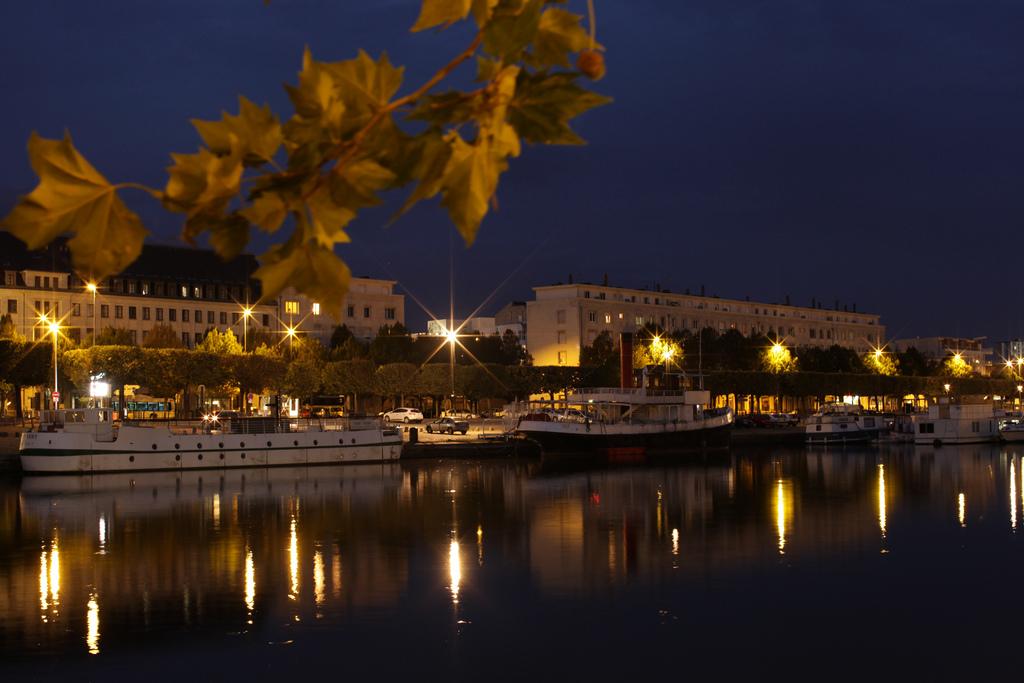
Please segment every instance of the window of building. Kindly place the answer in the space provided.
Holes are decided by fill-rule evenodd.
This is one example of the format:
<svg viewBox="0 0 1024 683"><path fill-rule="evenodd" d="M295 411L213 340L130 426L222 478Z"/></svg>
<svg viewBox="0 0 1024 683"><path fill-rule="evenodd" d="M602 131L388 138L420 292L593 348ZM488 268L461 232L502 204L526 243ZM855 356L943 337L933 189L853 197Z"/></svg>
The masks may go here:
<svg viewBox="0 0 1024 683"><path fill-rule="evenodd" d="M193 286L192 291L193 298L198 298L196 299L202 298L203 294L202 293L202 288L199 286Z"/></svg>
<svg viewBox="0 0 1024 683"><path fill-rule="evenodd" d="M72 316L77 317L81 316L81 303L72 303Z"/></svg>
<svg viewBox="0 0 1024 683"><path fill-rule="evenodd" d="M137 291L137 282L133 280L126 281L127 293L130 294L135 294Z"/></svg>
<svg viewBox="0 0 1024 683"><path fill-rule="evenodd" d="M566 312L563 308L563 310L556 310L556 322L560 324L565 324L566 320Z"/></svg>
<svg viewBox="0 0 1024 683"><path fill-rule="evenodd" d="M133 306L128 306L128 318L133 320L137 318L137 307Z"/></svg>
<svg viewBox="0 0 1024 683"><path fill-rule="evenodd" d="M232 325L237 324L240 318L240 313L236 312L232 312Z"/></svg>
<svg viewBox="0 0 1024 683"><path fill-rule="evenodd" d="M599 292L597 296L597 299L601 300L605 300L606 298L606 293L602 292Z"/></svg>
<svg viewBox="0 0 1024 683"><path fill-rule="evenodd" d="M557 361L559 365L565 365L567 362L567 351L559 351L557 355Z"/></svg>
<svg viewBox="0 0 1024 683"><path fill-rule="evenodd" d="M347 317L352 318L354 317L354 306L352 305L348 305L346 311Z"/></svg>
<svg viewBox="0 0 1024 683"><path fill-rule="evenodd" d="M14 314L18 313L17 300L15 299L7 299L7 313Z"/></svg>
<svg viewBox="0 0 1024 683"><path fill-rule="evenodd" d="M390 308L385 308L385 319L390 320L394 320L396 317L396 309L392 307L388 307Z"/></svg>
<svg viewBox="0 0 1024 683"><path fill-rule="evenodd" d="M151 310L149 307L142 307L142 319L145 320L150 320Z"/></svg>
<svg viewBox="0 0 1024 683"><path fill-rule="evenodd" d="M364 312L364 318L370 318L371 316L371 308L367 305L364 309L363 314Z"/></svg>
<svg viewBox="0 0 1024 683"><path fill-rule="evenodd" d="M131 343L134 345L138 343L138 334L136 330L130 330Z"/></svg>
<svg viewBox="0 0 1024 683"><path fill-rule="evenodd" d="M290 314L299 314L299 303L296 301L284 301L284 309L285 313Z"/></svg>
<svg viewBox="0 0 1024 683"><path fill-rule="evenodd" d="M566 332L563 330L559 330L557 333L557 344L566 344Z"/></svg>
<svg viewBox="0 0 1024 683"><path fill-rule="evenodd" d="M149 335L149 330L143 330L142 333L142 338L144 344L147 340Z"/></svg>
<svg viewBox="0 0 1024 683"><path fill-rule="evenodd" d="M188 332L181 332L182 343L186 348L190 346L190 336Z"/></svg>
<svg viewBox="0 0 1024 683"><path fill-rule="evenodd" d="M151 285L147 282L143 282L141 285L141 294L144 296L148 296L151 292Z"/></svg>
<svg viewBox="0 0 1024 683"><path fill-rule="evenodd" d="M589 311L588 314L588 321L591 322L596 322L597 318L597 314L596 311Z"/></svg>
<svg viewBox="0 0 1024 683"><path fill-rule="evenodd" d="M219 321L220 325L227 325L227 312L222 311L219 315Z"/></svg>
<svg viewBox="0 0 1024 683"><path fill-rule="evenodd" d="M194 334L194 343L198 345L198 344L202 342L202 337L203 337L202 333L197 332L195 333Z"/></svg>
<svg viewBox="0 0 1024 683"><path fill-rule="evenodd" d="M588 299L591 297L591 293L589 290L585 290L584 293L584 298Z"/></svg>
<svg viewBox="0 0 1024 683"><path fill-rule="evenodd" d="M189 322L190 315L190 311L187 309L182 309L181 314L181 320L186 323Z"/></svg>
<svg viewBox="0 0 1024 683"><path fill-rule="evenodd" d="M188 287L185 285L180 285L179 288L179 293L181 298L187 298L188 296Z"/></svg>
<svg viewBox="0 0 1024 683"><path fill-rule="evenodd" d="M269 315L267 314L263 314L262 317L262 325L265 327L269 327Z"/></svg>
<svg viewBox="0 0 1024 683"><path fill-rule="evenodd" d="M215 312L213 311L209 311L208 309L207 314L207 324L212 325L215 323ZM201 320L201 315L200 318Z"/></svg>
<svg viewBox="0 0 1024 683"><path fill-rule="evenodd" d="M100 317L105 319L109 317L109 305L105 304L101 304L100 309Z"/></svg>
<svg viewBox="0 0 1024 683"><path fill-rule="evenodd" d="M638 327L642 326L644 323L644 319L642 315L636 315L634 319L634 324Z"/></svg>
<svg viewBox="0 0 1024 683"><path fill-rule="evenodd" d="M115 305L115 319L122 319L124 316L124 307L120 305Z"/></svg>
<svg viewBox="0 0 1024 683"><path fill-rule="evenodd" d="M193 319L196 324L201 324L203 320L202 310L195 309L194 313L194 317Z"/></svg>
<svg viewBox="0 0 1024 683"><path fill-rule="evenodd" d="M164 309L160 308L156 308L155 310L156 318L157 321L162 321L164 317Z"/></svg>
<svg viewBox="0 0 1024 683"><path fill-rule="evenodd" d="M36 275L38 276L34 276L34 286L39 289L42 285L41 278L41 276Z"/></svg>
<svg viewBox="0 0 1024 683"><path fill-rule="evenodd" d="M315 302L312 305L312 313L315 317L320 315L320 304Z"/></svg>

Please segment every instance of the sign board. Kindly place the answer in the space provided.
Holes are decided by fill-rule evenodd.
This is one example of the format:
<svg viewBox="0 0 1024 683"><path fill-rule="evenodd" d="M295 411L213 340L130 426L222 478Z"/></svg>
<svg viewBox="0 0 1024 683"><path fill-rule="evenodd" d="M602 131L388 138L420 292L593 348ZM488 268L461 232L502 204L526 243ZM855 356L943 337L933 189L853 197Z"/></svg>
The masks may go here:
<svg viewBox="0 0 1024 683"><path fill-rule="evenodd" d="M53 402L58 402L60 398L60 392L56 390L54 390L51 395L52 397Z"/></svg>

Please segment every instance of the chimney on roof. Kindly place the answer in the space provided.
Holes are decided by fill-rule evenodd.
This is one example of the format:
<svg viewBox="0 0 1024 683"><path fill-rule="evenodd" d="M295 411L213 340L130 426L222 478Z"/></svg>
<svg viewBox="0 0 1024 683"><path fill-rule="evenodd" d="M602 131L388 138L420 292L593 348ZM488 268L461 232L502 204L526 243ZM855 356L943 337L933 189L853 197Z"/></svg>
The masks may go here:
<svg viewBox="0 0 1024 683"><path fill-rule="evenodd" d="M837 299L835 299L834 308L834 310L838 311L839 307L839 300Z"/></svg>
<svg viewBox="0 0 1024 683"><path fill-rule="evenodd" d="M700 296L705 296L705 285L703 284L702 283L701 288Z"/></svg>
<svg viewBox="0 0 1024 683"><path fill-rule="evenodd" d="M856 303L853 303L852 306L852 310L855 314L857 311L857 307Z"/></svg>
<svg viewBox="0 0 1024 683"><path fill-rule="evenodd" d="M811 303L811 308L816 308L816 300L813 296L812 298Z"/></svg>
<svg viewBox="0 0 1024 683"><path fill-rule="evenodd" d="M568 282L569 284L573 284L573 275L571 272L568 277Z"/></svg>
<svg viewBox="0 0 1024 683"><path fill-rule="evenodd" d="M608 286L608 275L606 272L603 276L602 282L603 286Z"/></svg>
<svg viewBox="0 0 1024 683"><path fill-rule="evenodd" d="M787 294L785 296L785 305L788 306L790 305L790 296L791 295Z"/></svg>
<svg viewBox="0 0 1024 683"><path fill-rule="evenodd" d="M657 292L662 292L660 282L656 282L655 287L655 291Z"/></svg>

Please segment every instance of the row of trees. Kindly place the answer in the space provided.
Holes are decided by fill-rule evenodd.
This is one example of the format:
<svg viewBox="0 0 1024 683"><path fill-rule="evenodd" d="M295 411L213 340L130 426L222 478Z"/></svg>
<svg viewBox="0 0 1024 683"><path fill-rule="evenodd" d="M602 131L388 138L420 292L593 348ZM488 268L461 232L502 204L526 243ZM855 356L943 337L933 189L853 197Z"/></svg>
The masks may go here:
<svg viewBox="0 0 1024 683"><path fill-rule="evenodd" d="M667 362L673 367L693 372L700 368L706 373L732 372L809 373L868 374L888 376L939 377L965 378L975 374L973 369L958 353L952 352L943 360L928 359L913 347L897 354L884 349L863 353L841 346L799 348L792 350L764 335L746 336L734 329L720 334L711 328L705 328L697 334L686 332L668 333L656 328L646 328L637 334L634 344L634 367ZM607 378L618 377L619 352L609 332L602 332L591 345L581 350L581 365L590 368L605 368Z"/></svg>

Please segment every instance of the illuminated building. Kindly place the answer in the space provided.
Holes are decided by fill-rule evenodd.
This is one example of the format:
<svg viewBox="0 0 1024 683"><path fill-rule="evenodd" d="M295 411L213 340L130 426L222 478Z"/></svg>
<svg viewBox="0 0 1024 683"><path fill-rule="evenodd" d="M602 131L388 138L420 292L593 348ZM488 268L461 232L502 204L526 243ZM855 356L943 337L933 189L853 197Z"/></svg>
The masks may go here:
<svg viewBox="0 0 1024 683"><path fill-rule="evenodd" d="M863 352L880 345L886 336L878 315L854 311L757 302L678 293L662 290L633 289L583 283L533 287L536 299L526 303L526 326L527 348L537 365L578 365L581 348L591 344L600 332L609 331L614 341L621 332L632 332L646 325L654 325L671 332L682 331L696 332L708 326L721 334L733 328L744 335L761 334L785 338L789 346L797 347L838 345Z"/></svg>

